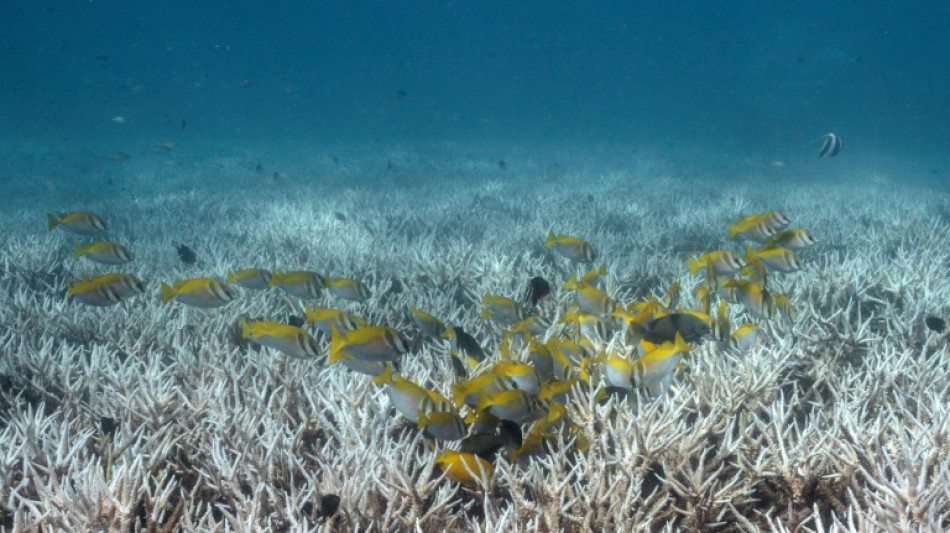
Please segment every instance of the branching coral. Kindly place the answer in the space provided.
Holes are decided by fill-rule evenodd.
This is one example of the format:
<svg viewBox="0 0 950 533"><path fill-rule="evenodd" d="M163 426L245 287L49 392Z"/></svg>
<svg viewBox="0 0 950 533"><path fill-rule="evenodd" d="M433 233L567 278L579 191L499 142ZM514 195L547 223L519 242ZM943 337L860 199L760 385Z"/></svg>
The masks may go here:
<svg viewBox="0 0 950 533"><path fill-rule="evenodd" d="M111 218L136 255L130 271L147 282L148 293L103 310L65 303L64 282L98 270L72 258L63 236L41 234L42 211L23 209L0 216L0 518L1 530L288 531L942 531L950 528L950 370L945 336L924 328L926 314L948 312L946 199L880 181L870 188L802 184L768 189L674 179L674 164L639 162L629 172L612 169L557 170L557 182L484 181L494 167L466 151L454 161L429 154L424 164L409 150L390 154L402 190L358 180L369 163L336 164L310 159L323 172L352 180L345 191L286 177L294 194L161 190L126 207L88 202ZM403 374L446 395L456 378L444 345L415 335L406 308L417 305L475 335L491 355L499 351L501 330L476 318L484 292L519 298L529 277L542 274L556 285L538 312L555 322L569 297L556 287L583 268L560 261L540 244L549 228L584 236L608 266L607 291L621 301L663 292L673 280L693 290L697 282L684 274L686 256L710 246L732 247L721 229L742 214L780 207L822 239L797 277L769 280L797 306L797 321L762 324L758 343L743 354L698 347L676 375L670 393L652 402L635 391L630 397L606 394L600 385L572 388L567 411L577 430L556 435L538 457L498 458L488 487L459 486L441 476L429 441L394 412L387 396L364 376L318 361L293 360L243 342L232 334L241 317L302 316L304 303L275 292L244 293L238 301L212 312L162 306L155 293L159 282L247 267L308 268L361 278L373 295L363 304L324 300L413 335L413 352L402 359ZM431 175L466 175L474 180L447 188L425 180L409 184L412 167ZM197 268L182 266L169 243L187 238L200 255ZM232 157L222 163L240 189L252 190L255 180L241 181L241 166ZM319 498L339 494L340 510L324 516ZM199 183L200 167L174 183ZM543 174L544 164L523 166ZM735 306L736 320L750 319Z"/></svg>

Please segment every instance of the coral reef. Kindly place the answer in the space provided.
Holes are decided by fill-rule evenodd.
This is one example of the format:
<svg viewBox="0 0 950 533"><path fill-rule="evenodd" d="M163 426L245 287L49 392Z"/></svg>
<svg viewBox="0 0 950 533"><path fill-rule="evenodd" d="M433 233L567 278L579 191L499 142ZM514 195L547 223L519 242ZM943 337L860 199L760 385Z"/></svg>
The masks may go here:
<svg viewBox="0 0 950 533"><path fill-rule="evenodd" d="M462 169L427 164L415 171L456 176L451 186L406 178L420 162L389 157L403 177L395 183L353 179L350 171L323 163L329 176L315 183L291 175L276 185L254 176L192 190L162 189L129 202L107 193L84 204L8 209L0 222L0 531L781 531L944 531L950 529L950 370L946 335L926 328L927 315L947 317L950 299L948 196L883 180L842 184L786 182L768 185L677 177L665 164L639 163L627 171L519 169L518 157L508 157L505 182L465 173L497 171L496 156ZM688 301L699 280L685 272L686 256L727 243L726 224L744 214L781 207L821 239L797 275L774 281L799 310L796 322L769 321L754 347L742 355L698 348L661 399L598 402L593 393L574 387L568 408L590 446L583 454L561 439L547 454L522 463L499 459L487 490L465 488L441 477L427 439L395 413L385 393L364 376L318 361L293 360L242 341L234 330L242 317L302 315L303 304L276 291L243 293L237 302L210 311L160 305L158 282L255 266L340 273L364 280L373 297L346 306L373 321L414 332L405 310L416 305L475 334L494 353L500 332L478 319L477 302L486 291L517 297L534 274L561 282L576 272L541 246L551 227L585 237L608 264L610 296L621 301L659 292L679 280ZM147 283L147 293L103 310L65 302L65 282L102 269L72 258L69 238L45 232L43 213L60 207L93 209L104 214L137 256L129 270ZM455 376L440 344L418 341L403 359L403 374L446 393ZM185 241L199 253L198 265L183 265L171 242ZM340 497L338 512L325 517L320 498L331 493ZM556 291L546 312L555 312L565 292ZM350 185L330 187L331 178L348 178Z"/></svg>

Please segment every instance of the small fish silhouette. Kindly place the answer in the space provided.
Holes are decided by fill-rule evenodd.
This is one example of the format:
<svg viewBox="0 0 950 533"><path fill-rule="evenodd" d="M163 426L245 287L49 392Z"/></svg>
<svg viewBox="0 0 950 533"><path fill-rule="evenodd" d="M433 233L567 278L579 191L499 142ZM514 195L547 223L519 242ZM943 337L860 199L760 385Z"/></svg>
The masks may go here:
<svg viewBox="0 0 950 533"><path fill-rule="evenodd" d="M843 145L841 138L835 134L830 132L806 144L810 144L821 141L817 154L818 158L822 159L834 157L838 155Z"/></svg>
<svg viewBox="0 0 950 533"><path fill-rule="evenodd" d="M529 280L528 286L525 293L524 302L529 304L530 307L535 307L538 301L548 296L551 290L550 285L545 279L539 276L535 276Z"/></svg>
<svg viewBox="0 0 950 533"><path fill-rule="evenodd" d="M337 510L341 501L340 497L334 494L324 494L319 498L318 513L318 518L330 518Z"/></svg>
<svg viewBox="0 0 950 533"><path fill-rule="evenodd" d="M196 263L197 259L195 252L185 245L181 244L176 246L177 253L181 261L186 264L191 265Z"/></svg>

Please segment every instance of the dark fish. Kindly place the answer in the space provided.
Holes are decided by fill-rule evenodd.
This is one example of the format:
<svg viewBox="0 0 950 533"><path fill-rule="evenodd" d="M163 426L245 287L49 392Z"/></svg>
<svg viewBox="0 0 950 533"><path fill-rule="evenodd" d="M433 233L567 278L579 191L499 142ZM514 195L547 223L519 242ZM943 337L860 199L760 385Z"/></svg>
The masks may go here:
<svg viewBox="0 0 950 533"><path fill-rule="evenodd" d="M549 295L551 290L549 282L542 277L536 276L529 280L523 301L528 304L529 307L534 307L539 300L543 299Z"/></svg>
<svg viewBox="0 0 950 533"><path fill-rule="evenodd" d="M336 219L341 222L346 222L346 216L342 213L338 211L334 211L333 214Z"/></svg>
<svg viewBox="0 0 950 533"><path fill-rule="evenodd" d="M335 514L341 501L339 496L334 494L324 494L319 499L318 512L317 514L318 518L328 518Z"/></svg>
<svg viewBox="0 0 950 533"><path fill-rule="evenodd" d="M187 127L187 123L185 119L182 119L181 122L181 129L183 130Z"/></svg>
<svg viewBox="0 0 950 533"><path fill-rule="evenodd" d="M468 377L468 373L465 367L462 362L459 358L454 356L450 356L450 360L455 376L458 378L464 379Z"/></svg>
<svg viewBox="0 0 950 533"><path fill-rule="evenodd" d="M486 356L482 348L476 339L459 327L453 327L456 337L457 346L460 351L477 362L480 362L484 360Z"/></svg>
<svg viewBox="0 0 950 533"><path fill-rule="evenodd" d="M399 294L404 291L404 287L401 281L395 277L391 279L391 284L389 288L385 293L385 295Z"/></svg>
<svg viewBox="0 0 950 533"><path fill-rule="evenodd" d="M178 256L183 263L190 265L196 264L197 258L195 252L185 245L181 244L176 246Z"/></svg>
<svg viewBox="0 0 950 533"><path fill-rule="evenodd" d="M305 323L306 323L304 318L297 315L289 315L286 322L288 324L300 328L304 327Z"/></svg>
<svg viewBox="0 0 950 533"><path fill-rule="evenodd" d="M522 446L523 438L521 427L513 422L504 420L499 423L498 431L493 433L478 433L461 440L460 451L476 455L488 461L492 461L495 455L502 447L507 446L512 449L518 449Z"/></svg>
<svg viewBox="0 0 950 533"><path fill-rule="evenodd" d="M829 158L838 155L842 147L842 139L833 133L827 133L814 141L821 141L817 155L819 159Z"/></svg>
<svg viewBox="0 0 950 533"><path fill-rule="evenodd" d="M929 329L938 333L943 333L946 328L946 321L938 317L932 316L927 316L925 320L925 324Z"/></svg>
<svg viewBox="0 0 950 533"><path fill-rule="evenodd" d="M516 449L521 447L523 443L523 437L520 425L511 421L506 420L502 420L499 425L499 435L503 438L506 445Z"/></svg>
<svg viewBox="0 0 950 533"><path fill-rule="evenodd" d="M507 163L503 160L499 160L497 163L498 167L502 170L506 170L507 168Z"/></svg>
<svg viewBox="0 0 950 533"><path fill-rule="evenodd" d="M396 90L393 96L393 100L397 102L401 101L406 98L406 94L403 90L399 89L397 90Z"/></svg>
<svg viewBox="0 0 950 533"><path fill-rule="evenodd" d="M110 437L113 437L118 427L118 423L115 419L111 417L106 417L104 416L100 418L100 428L103 434Z"/></svg>
<svg viewBox="0 0 950 533"><path fill-rule="evenodd" d="M656 344L667 342L674 342L676 333L680 333L684 340L691 343L698 342L705 336L711 334L711 328L702 320L696 316L684 313L673 313L650 321L645 327L644 340Z"/></svg>

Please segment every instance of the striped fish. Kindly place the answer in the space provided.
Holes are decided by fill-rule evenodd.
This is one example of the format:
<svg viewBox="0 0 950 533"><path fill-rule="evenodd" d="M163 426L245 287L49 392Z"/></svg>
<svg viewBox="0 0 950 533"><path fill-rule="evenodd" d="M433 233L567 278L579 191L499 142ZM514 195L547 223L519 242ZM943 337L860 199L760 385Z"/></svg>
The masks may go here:
<svg viewBox="0 0 950 533"><path fill-rule="evenodd" d="M335 328L343 332L353 330L367 325L365 319L355 314L338 309L324 308L315 308L305 307L305 321L310 324L313 324L328 337L332 335L332 329Z"/></svg>
<svg viewBox="0 0 950 533"><path fill-rule="evenodd" d="M118 303L121 299L117 292L105 281L99 278L85 278L78 282L72 283L67 283L67 299L75 299L87 305L99 307L107 307Z"/></svg>
<svg viewBox="0 0 950 533"><path fill-rule="evenodd" d="M350 301L361 302L369 298L370 294L369 289L361 281L350 278L328 278L325 282L327 290L336 297Z"/></svg>
<svg viewBox="0 0 950 533"><path fill-rule="evenodd" d="M591 245L587 242L580 238L562 234L556 235L550 230L549 234L544 244L545 248L552 248L562 256L572 261L580 263L590 263L596 259L596 254Z"/></svg>
<svg viewBox="0 0 950 533"><path fill-rule="evenodd" d="M289 356L301 359L309 359L317 357L320 352L317 342L310 334L300 328L291 325L267 321L252 321L242 320L242 338L251 340L260 345L272 348Z"/></svg>
<svg viewBox="0 0 950 533"><path fill-rule="evenodd" d="M331 364L346 356L367 360L378 361L394 361L409 350L408 341L396 330L391 327L370 325L362 327L343 333L333 327L331 338L329 361Z"/></svg>
<svg viewBox="0 0 950 533"><path fill-rule="evenodd" d="M795 252L786 248L778 246L755 249L747 246L746 253L747 262L753 263L753 259L759 259L767 268L784 273L791 273L800 270L804 266L802 261Z"/></svg>
<svg viewBox="0 0 950 533"><path fill-rule="evenodd" d="M202 308L215 308L220 307L235 299L236 295L230 287L219 280L212 278L193 278L176 282L172 285L162 282L161 287L163 303L167 304L173 299L190 306Z"/></svg>
<svg viewBox="0 0 950 533"><path fill-rule="evenodd" d="M843 145L841 138L835 134L830 132L811 142L821 141L817 154L818 159L822 159L834 157L838 155Z"/></svg>
<svg viewBox="0 0 950 533"><path fill-rule="evenodd" d="M261 290L269 288L271 279L271 273L267 270L256 268L250 268L237 271L228 271L226 280L228 284L235 284L244 288L254 290Z"/></svg>
<svg viewBox="0 0 950 533"><path fill-rule="evenodd" d="M285 272L278 270L272 274L269 285L272 287L278 287L286 293L293 296L304 299L315 299L320 297L321 291L326 285L326 278L322 275L316 272L310 271L295 271Z"/></svg>
<svg viewBox="0 0 950 533"><path fill-rule="evenodd" d="M78 243L74 243L74 258L85 257L97 263L109 265L117 265L129 262L134 258L127 248L117 242L107 241L101 241L84 244Z"/></svg>
<svg viewBox="0 0 950 533"><path fill-rule="evenodd" d="M95 213L87 211L77 211L73 212L59 213L58 215L50 214L47 215L48 225L48 230L51 231L58 227L68 232L80 235L89 236L95 235L106 230L107 226L105 222L100 216Z"/></svg>

